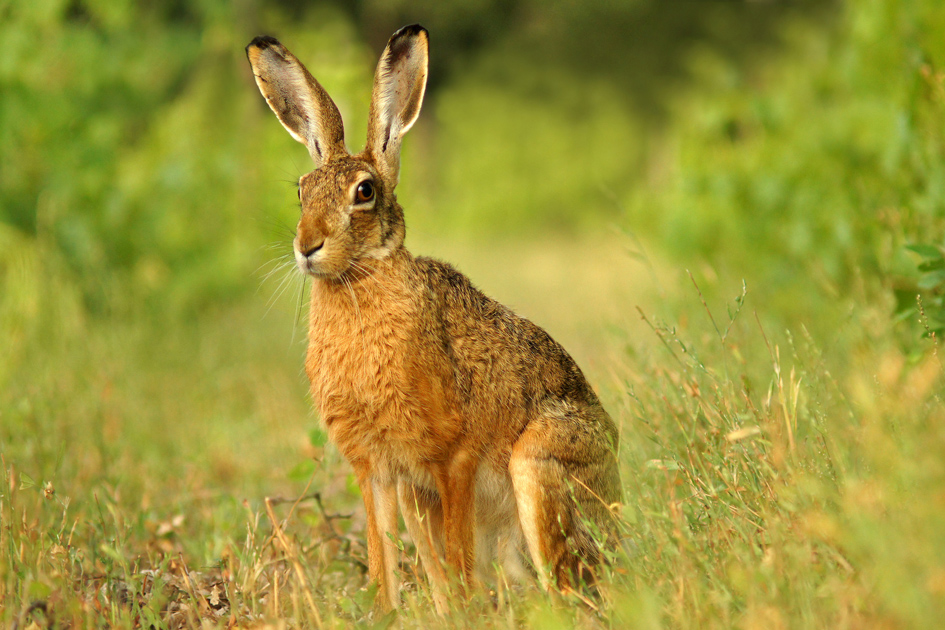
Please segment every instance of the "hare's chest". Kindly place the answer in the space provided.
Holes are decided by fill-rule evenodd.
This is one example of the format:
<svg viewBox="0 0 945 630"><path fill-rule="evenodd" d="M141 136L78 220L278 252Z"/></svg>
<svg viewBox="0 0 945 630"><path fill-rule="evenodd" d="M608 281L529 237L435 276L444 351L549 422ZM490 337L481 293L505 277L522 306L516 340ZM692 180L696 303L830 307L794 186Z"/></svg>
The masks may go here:
<svg viewBox="0 0 945 630"><path fill-rule="evenodd" d="M381 406L402 388L406 357L409 352L411 333L409 304L399 304L397 309L383 308L379 305L364 301L355 301L357 296L351 296L349 304L341 300L326 300L321 304L314 305L311 314L306 369L316 403L326 412L325 406L348 405L350 411Z"/></svg>
<svg viewBox="0 0 945 630"><path fill-rule="evenodd" d="M349 460L367 459L401 473L422 467L421 463L442 458L444 445L453 441L460 432L460 421L453 401L449 367L418 331L421 316L407 300L395 303L396 308L360 303L358 309L312 310L306 367L314 400L331 438Z"/></svg>

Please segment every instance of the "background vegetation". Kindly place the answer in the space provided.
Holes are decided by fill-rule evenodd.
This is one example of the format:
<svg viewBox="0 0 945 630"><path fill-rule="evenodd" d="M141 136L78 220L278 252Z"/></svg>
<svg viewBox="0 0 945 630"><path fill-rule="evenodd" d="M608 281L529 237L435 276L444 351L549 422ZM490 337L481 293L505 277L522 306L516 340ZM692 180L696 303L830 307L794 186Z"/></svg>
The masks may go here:
<svg viewBox="0 0 945 630"><path fill-rule="evenodd" d="M309 168L306 153L277 124L256 91L242 49L253 36L271 32L289 45L334 96L346 120L350 148L360 149L375 57L394 28L417 20L431 29L434 70L424 114L406 142L400 198L407 209L410 249L452 260L486 290L548 328L579 359L622 428L625 539L597 603L565 607L532 589L496 585L453 619L469 627L928 627L945 614L945 414L940 340L945 320L945 7L933 0L784 3L611 2L382 2L35 0L0 0L0 299L0 624L6 627L338 626L392 622L372 615L364 571L363 516L348 467L326 441L308 402L302 373L304 284L284 265L297 215L294 181ZM424 586L417 587L408 540L403 626L433 624Z"/></svg>

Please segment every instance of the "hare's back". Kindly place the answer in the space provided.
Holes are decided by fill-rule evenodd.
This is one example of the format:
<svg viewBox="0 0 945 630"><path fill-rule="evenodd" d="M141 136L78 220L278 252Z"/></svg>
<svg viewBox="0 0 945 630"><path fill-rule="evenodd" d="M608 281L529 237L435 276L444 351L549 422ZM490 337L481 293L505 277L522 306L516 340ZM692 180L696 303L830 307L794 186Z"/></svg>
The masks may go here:
<svg viewBox="0 0 945 630"><path fill-rule="evenodd" d="M437 327L443 331L442 346L448 349L466 418L481 431L483 440L501 447L496 454L496 464L506 469L513 446L526 461L556 461L568 478L579 479L599 497L611 502L619 498L619 486L614 454L618 440L618 428L602 406L580 369L570 355L541 328L476 289L468 278L446 263L428 259L416 259L424 272L433 309L440 319Z"/></svg>
<svg viewBox="0 0 945 630"><path fill-rule="evenodd" d="M441 341L449 349L462 390L473 396L489 392L526 407L554 400L575 404L600 406L598 400L580 369L568 353L546 331L480 291L466 276L447 263L427 258L417 258L417 263L427 287L431 310L437 320L437 327L445 338Z"/></svg>

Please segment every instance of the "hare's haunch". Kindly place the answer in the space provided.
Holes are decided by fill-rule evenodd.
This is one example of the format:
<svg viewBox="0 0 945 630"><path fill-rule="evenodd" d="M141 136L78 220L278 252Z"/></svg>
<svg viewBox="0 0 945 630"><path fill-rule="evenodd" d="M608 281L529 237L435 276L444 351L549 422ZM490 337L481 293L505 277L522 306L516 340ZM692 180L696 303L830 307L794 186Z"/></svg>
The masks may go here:
<svg viewBox="0 0 945 630"><path fill-rule="evenodd" d="M366 149L353 157L345 148L342 120L333 101L297 58L272 37L255 38L246 49L260 91L290 135L306 146L317 168L299 179L302 212L293 246L298 267L313 278L306 368L315 402L330 436L355 470L365 503L370 577L379 584L378 601L384 609L399 606L398 549L389 538L396 536L398 505L430 580L436 609L445 612L450 585L471 584L474 571L499 564L515 578L535 570L544 588L570 589L592 580L601 542L590 534L612 532L610 508L621 496L616 457L618 431L572 358L545 331L484 295L447 263L411 255L404 246L404 215L393 191L398 181L400 142L419 115L427 81L428 31L416 25L402 28L392 36L376 68ZM526 549L532 569L524 562Z"/></svg>

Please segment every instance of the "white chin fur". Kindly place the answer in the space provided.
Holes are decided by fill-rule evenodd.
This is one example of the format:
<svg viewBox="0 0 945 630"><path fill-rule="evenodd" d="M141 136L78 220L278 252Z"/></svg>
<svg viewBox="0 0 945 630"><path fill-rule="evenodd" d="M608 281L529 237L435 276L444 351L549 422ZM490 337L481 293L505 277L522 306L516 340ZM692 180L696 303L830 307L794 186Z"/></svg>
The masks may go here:
<svg viewBox="0 0 945 630"><path fill-rule="evenodd" d="M324 277L326 274L321 270L317 260L317 254L310 257L307 257L296 250L295 255L296 264L298 268L303 274L310 275L317 277Z"/></svg>
<svg viewBox="0 0 945 630"><path fill-rule="evenodd" d="M307 258L302 253L297 250L294 250L295 261L297 266L302 273L310 273L309 266L309 262Z"/></svg>

